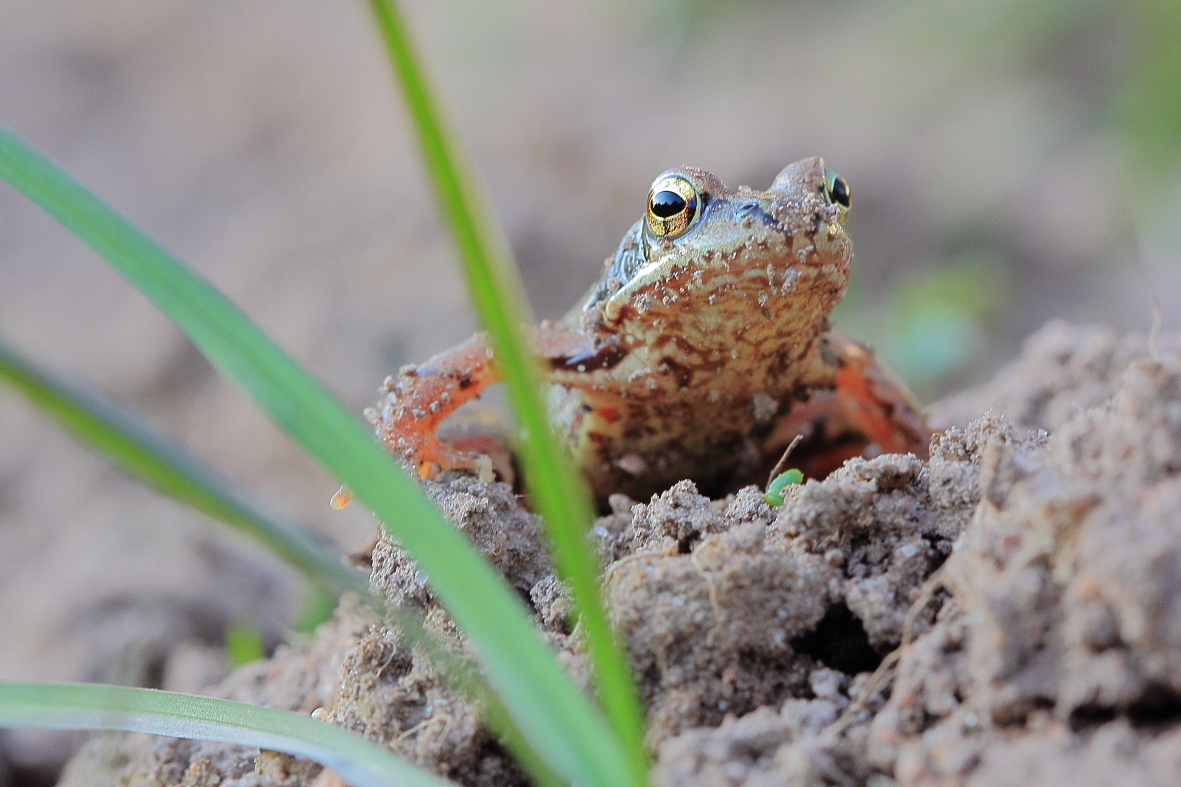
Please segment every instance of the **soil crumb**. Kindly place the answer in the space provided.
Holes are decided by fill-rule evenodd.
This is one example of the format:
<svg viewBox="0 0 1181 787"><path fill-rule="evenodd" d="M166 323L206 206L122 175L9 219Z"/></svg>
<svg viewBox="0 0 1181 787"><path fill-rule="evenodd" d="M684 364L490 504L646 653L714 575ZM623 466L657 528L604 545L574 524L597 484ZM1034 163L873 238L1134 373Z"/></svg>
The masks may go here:
<svg viewBox="0 0 1181 787"><path fill-rule="evenodd" d="M754 486L721 500L708 500L687 480L642 503L617 495L594 529L612 621L627 644L649 716L648 742L655 754L652 782L663 787L806 785L1172 785L1181 783L1181 336L1140 337L1053 322L1028 340L1022 357L988 384L932 408L944 432L934 438L929 462L903 454L851 460L827 478L788 488L783 506L769 507ZM324 716L464 785L525 785L528 781L480 724L479 708L438 682L429 663L365 611L348 602L312 637L280 649L272 659L242 667L208 693ZM580 642L569 626L569 596L550 568L537 518L521 510L509 489L456 474L427 485L432 496L515 588L578 681L587 677ZM97 736L71 761L61 785L308 785L329 783L316 765L258 750L138 736ZM404 551L384 537L373 550L373 588L413 610L461 654L467 646Z"/></svg>

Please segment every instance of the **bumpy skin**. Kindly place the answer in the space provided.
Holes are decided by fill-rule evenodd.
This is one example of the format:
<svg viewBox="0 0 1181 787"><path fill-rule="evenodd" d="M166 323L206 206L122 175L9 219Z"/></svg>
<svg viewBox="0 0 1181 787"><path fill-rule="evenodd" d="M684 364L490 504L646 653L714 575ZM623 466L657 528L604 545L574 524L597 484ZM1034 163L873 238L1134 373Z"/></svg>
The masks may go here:
<svg viewBox="0 0 1181 787"><path fill-rule="evenodd" d="M599 500L616 491L635 497L657 491L684 477L708 481L767 472L797 433L806 437L791 463L819 475L858 453L913 452L925 458L930 434L904 390L890 379L862 346L829 331L827 315L842 297L848 281L853 248L841 223L847 210L831 194L832 181L821 160L813 157L787 166L764 193L740 187L733 192L711 173L689 167L667 171L654 183L654 193L670 180L690 184L697 201L687 228L663 235L649 195L649 214L630 229L587 298L558 324L544 323L530 330L532 346L544 362L553 425L570 447ZM388 380L378 415L378 434L388 448L428 476L442 469L465 467L490 475L489 461L445 445L434 436L445 416L499 378L485 335L478 334L462 344Z"/></svg>

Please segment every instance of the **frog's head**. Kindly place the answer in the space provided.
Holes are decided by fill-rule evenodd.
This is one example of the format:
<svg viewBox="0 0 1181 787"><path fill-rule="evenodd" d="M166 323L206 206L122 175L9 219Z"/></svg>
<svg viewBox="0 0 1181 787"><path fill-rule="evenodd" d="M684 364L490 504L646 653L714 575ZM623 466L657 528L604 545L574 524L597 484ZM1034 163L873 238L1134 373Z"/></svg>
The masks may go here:
<svg viewBox="0 0 1181 787"><path fill-rule="evenodd" d="M585 329L594 324L601 333L622 334L629 344L656 342L660 335L678 335L686 343L707 352L733 348L736 342L755 346L768 341L808 344L820 331L826 315L842 297L848 280L852 250L843 225L849 209L849 188L843 179L826 169L821 158L810 158L788 165L765 192L742 187L732 192L713 174L689 166L665 171L654 181L648 196L645 217L632 227L583 307Z"/></svg>

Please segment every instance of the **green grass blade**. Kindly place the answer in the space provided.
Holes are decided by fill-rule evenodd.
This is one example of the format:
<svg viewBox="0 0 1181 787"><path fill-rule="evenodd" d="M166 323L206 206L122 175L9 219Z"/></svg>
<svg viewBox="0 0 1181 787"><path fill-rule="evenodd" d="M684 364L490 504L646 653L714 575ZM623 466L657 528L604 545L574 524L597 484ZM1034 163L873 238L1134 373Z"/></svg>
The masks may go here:
<svg viewBox="0 0 1181 787"><path fill-rule="evenodd" d="M315 582L332 589L337 596L348 589L366 596L369 587L366 575L345 565L310 529L270 508L213 468L146 423L133 412L56 373L38 366L0 339L0 378L14 387L76 437L92 446L130 475L169 496L231 526L257 540Z"/></svg>
<svg viewBox="0 0 1181 787"><path fill-rule="evenodd" d="M482 705L490 725L519 758L538 785L555 784L554 775L533 754L498 699L471 669L439 644L413 617L400 609L390 609L369 592L366 575L342 564L338 555L321 545L317 536L305 526L277 512L144 421L140 416L93 391L33 362L0 339L0 376L77 438L91 445L132 477L258 540L281 558L303 571L314 584L312 594L328 597L317 602L325 608L317 616L317 623L329 618L337 597L350 590L402 630L410 642L424 648L439 673ZM231 638L227 631L227 647L234 662Z"/></svg>
<svg viewBox="0 0 1181 787"><path fill-rule="evenodd" d="M224 700L155 690L87 684L43 684L0 681L0 727L29 726L58 729L114 730L229 743L284 752L314 760L336 772L353 787L453 787L453 783L402 760L380 746L346 730L299 714Z"/></svg>
<svg viewBox="0 0 1181 787"><path fill-rule="evenodd" d="M642 743L644 729L641 707L625 656L613 636L601 603L597 560L585 537L593 517L586 487L551 434L548 416L540 397L537 364L519 328L527 313L523 289L511 261L506 241L479 209L480 203L437 110L394 0L370 0L404 97L416 127L427 169L456 243L480 320L491 336L496 358L521 429L529 436L520 446L527 482L553 542L560 573L571 585L591 649L603 707L626 746L633 785L646 782L647 759Z"/></svg>
<svg viewBox="0 0 1181 787"><path fill-rule="evenodd" d="M344 407L272 342L214 287L178 262L161 247L9 131L0 128L0 175L86 242L178 324L211 361L249 393L278 426L352 490L417 561L445 606L479 651L486 677L537 754L569 781L613 787L631 782L622 748L607 723L571 682L539 635L513 592L479 556L465 537L446 522L431 503Z"/></svg>

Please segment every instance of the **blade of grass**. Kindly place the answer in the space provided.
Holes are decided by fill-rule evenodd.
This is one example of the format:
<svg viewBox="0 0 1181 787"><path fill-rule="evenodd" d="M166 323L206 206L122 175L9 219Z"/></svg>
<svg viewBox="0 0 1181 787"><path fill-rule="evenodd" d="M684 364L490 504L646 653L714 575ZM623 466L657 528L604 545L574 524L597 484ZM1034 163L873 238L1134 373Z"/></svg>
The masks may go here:
<svg viewBox="0 0 1181 787"><path fill-rule="evenodd" d="M354 787L455 787L453 783L402 760L380 746L342 728L300 714L224 700L155 690L88 684L43 684L0 681L0 727L29 726L57 729L114 730L220 742L284 752L311 759L333 770Z"/></svg>
<svg viewBox="0 0 1181 787"><path fill-rule="evenodd" d="M474 187L434 103L395 0L370 0L401 90L415 125L427 170L456 243L479 318L491 336L495 357L520 426L529 437L520 444L527 482L553 542L560 574L570 583L592 653L602 704L627 749L633 785L646 782L647 758L642 743L644 730L641 706L625 655L615 641L601 603L596 557L585 536L593 518L587 488L552 435L547 413L540 397L537 362L519 329L527 314L522 287L503 236L481 212Z"/></svg>
<svg viewBox="0 0 1181 787"><path fill-rule="evenodd" d="M212 362L244 388L283 430L351 489L418 562L445 606L478 650L489 681L537 754L567 780L607 787L631 782L624 751L607 723L572 683L530 622L518 598L479 556L465 537L447 523L418 487L403 473L342 405L271 341L223 295L7 129L0 129L0 175L87 243L179 325Z"/></svg>
<svg viewBox="0 0 1181 787"><path fill-rule="evenodd" d="M343 564L309 528L287 517L258 500L207 463L195 457L132 412L84 386L73 383L61 375L36 365L0 338L0 377L78 438L92 446L127 473L159 491L249 535L317 583L332 589L336 595L349 590L366 597L369 584L366 575Z"/></svg>
<svg viewBox="0 0 1181 787"><path fill-rule="evenodd" d="M344 566L338 556L323 546L312 530L278 512L161 433L130 410L57 373L35 364L0 338L0 377L79 439L92 446L134 478L250 536L304 573L314 583L313 594L327 595L321 620L329 618L337 597L350 590L402 631L411 643L423 648L443 679L483 706L489 726L499 734L504 744L521 760L537 785L553 785L559 782L549 768L533 754L507 711L478 675L431 636L411 614L400 608L391 608L369 591L367 579L362 573Z"/></svg>

